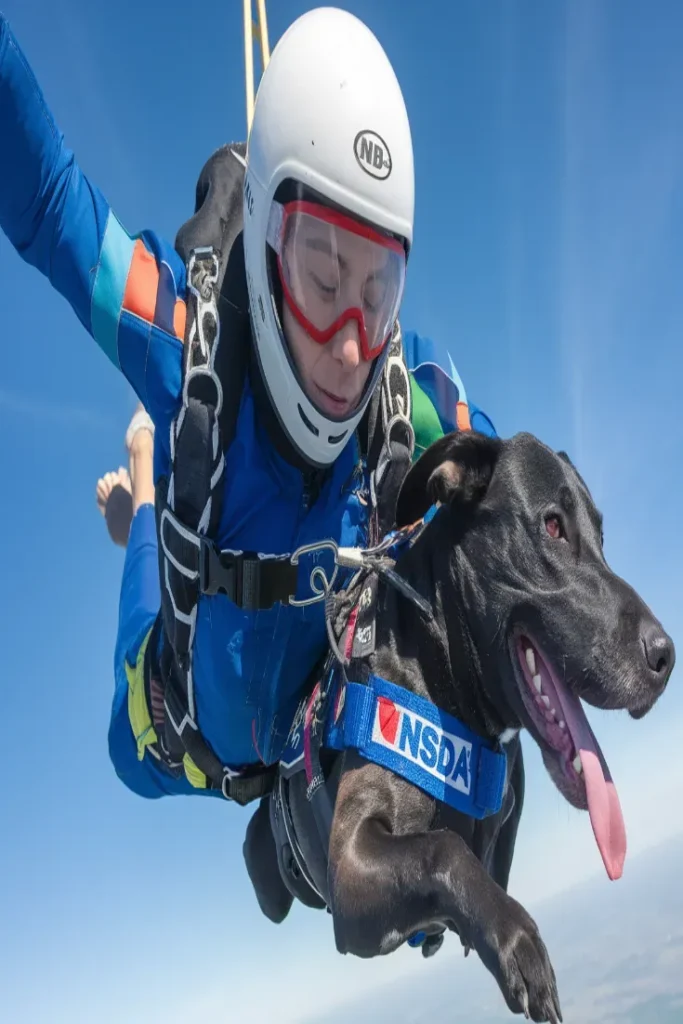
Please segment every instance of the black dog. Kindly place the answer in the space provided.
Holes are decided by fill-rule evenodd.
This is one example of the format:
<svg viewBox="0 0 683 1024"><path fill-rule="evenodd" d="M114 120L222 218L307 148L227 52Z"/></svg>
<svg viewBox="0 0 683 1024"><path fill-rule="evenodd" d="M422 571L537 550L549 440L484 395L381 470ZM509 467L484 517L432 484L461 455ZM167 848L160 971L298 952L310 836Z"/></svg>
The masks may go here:
<svg viewBox="0 0 683 1024"><path fill-rule="evenodd" d="M398 526L420 519L435 501L443 506L396 563L396 570L433 608L432 618L423 617L396 587L379 582L375 651L368 659L370 671L428 700L507 752L507 786L501 811L479 820L464 816L397 775L349 750L326 761L328 785L335 806L328 851L321 850L304 777L294 776L287 792L290 826L284 841L280 839L279 814L265 800L250 823L243 851L261 908L274 922L284 919L295 895L311 906L330 907L338 951L368 957L390 952L420 931L438 948L444 928L457 932L466 950L473 947L497 980L510 1009L539 1021L562 1020L554 972L534 920L506 891L523 799L524 779L519 730L526 727L540 747L550 775L572 806L588 810L609 877L619 877L625 853L625 835L616 790L578 698L603 709L626 709L640 719L662 694L674 664L674 645L640 597L608 567L602 552L602 521L585 484L565 454L552 451L528 434L505 441L459 432L433 444L409 471L398 501Z"/></svg>

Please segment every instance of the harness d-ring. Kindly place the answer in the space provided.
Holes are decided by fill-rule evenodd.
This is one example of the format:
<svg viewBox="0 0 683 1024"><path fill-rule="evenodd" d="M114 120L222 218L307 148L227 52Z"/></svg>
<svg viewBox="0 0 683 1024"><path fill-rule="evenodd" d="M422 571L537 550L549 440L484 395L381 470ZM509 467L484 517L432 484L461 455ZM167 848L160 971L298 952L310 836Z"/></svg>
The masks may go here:
<svg viewBox="0 0 683 1024"><path fill-rule="evenodd" d="M232 800L227 790L227 787L232 780L240 778L240 773L233 771L224 765L223 768L224 773L221 782L221 791L226 800Z"/></svg>

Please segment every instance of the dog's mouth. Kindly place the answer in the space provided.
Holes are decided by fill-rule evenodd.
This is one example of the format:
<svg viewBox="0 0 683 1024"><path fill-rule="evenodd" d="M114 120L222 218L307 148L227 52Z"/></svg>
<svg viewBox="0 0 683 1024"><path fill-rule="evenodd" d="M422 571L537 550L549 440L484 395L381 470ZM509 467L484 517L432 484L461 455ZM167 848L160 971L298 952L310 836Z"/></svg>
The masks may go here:
<svg viewBox="0 0 683 1024"><path fill-rule="evenodd" d="M545 765L559 789L571 804L581 809L588 810L595 838L609 878L613 880L621 878L626 852L626 832L618 795L603 754L587 719L580 701L558 677L549 660L528 636L519 634L514 642L522 679L521 695L533 727L532 732L542 751Z"/></svg>

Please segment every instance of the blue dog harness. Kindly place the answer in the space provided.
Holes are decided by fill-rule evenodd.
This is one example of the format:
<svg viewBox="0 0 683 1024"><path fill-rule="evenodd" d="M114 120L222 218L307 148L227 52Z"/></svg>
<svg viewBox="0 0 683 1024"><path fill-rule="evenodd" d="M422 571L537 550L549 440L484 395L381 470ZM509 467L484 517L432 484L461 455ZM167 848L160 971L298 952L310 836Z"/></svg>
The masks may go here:
<svg viewBox="0 0 683 1024"><path fill-rule="evenodd" d="M462 814L480 820L498 812L502 806L506 776L506 754L484 740L463 723L428 700L373 674L365 683L341 680L340 673L332 664L330 681L333 697L325 701L326 687L318 686L302 705L296 717L279 766L286 779L302 769L306 771L310 799L323 783L318 771L314 730L321 703L326 705L322 747L339 751L355 749L366 759L391 771Z"/></svg>
<svg viewBox="0 0 683 1024"><path fill-rule="evenodd" d="M337 714L328 719L324 746L338 750L355 749L364 757L412 783L437 800L470 817L481 819L499 811L502 805L506 775L506 755L495 749L461 722L426 699L375 675L371 675L366 683L346 682L338 687L335 703Z"/></svg>

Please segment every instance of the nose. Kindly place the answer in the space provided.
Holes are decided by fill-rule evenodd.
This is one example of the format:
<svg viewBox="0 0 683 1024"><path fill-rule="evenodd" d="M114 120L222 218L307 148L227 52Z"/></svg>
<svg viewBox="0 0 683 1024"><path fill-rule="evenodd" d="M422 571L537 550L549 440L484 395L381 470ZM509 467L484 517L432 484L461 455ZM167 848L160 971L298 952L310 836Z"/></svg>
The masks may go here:
<svg viewBox="0 0 683 1024"><path fill-rule="evenodd" d="M674 667L675 657L675 650L673 642L661 627L651 623L644 631L641 637L645 653L646 662L656 682L662 687L666 684Z"/></svg>
<svg viewBox="0 0 683 1024"><path fill-rule="evenodd" d="M355 320L350 320L335 335L331 343L334 356L345 370L354 371L359 365L362 359L362 354L358 326Z"/></svg>

